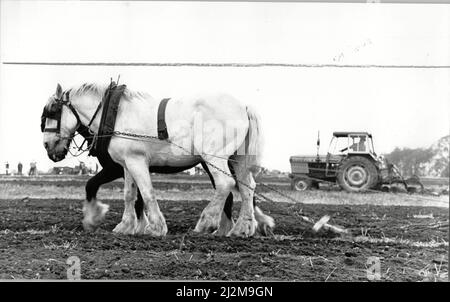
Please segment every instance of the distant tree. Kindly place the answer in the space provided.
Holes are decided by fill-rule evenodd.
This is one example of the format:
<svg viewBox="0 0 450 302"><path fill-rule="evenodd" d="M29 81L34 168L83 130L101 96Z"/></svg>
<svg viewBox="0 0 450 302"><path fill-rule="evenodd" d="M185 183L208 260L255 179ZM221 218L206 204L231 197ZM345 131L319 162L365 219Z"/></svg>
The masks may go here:
<svg viewBox="0 0 450 302"><path fill-rule="evenodd" d="M396 165L400 170L403 173L405 154L405 152L401 149L397 147L390 153L385 155L385 158L390 162Z"/></svg>
<svg viewBox="0 0 450 302"><path fill-rule="evenodd" d="M414 175L423 176L424 172L422 166L430 161L434 154L434 152L429 148L419 148L415 149L405 148L401 149L397 147L390 153L385 156L388 160L396 165L404 176L410 176Z"/></svg>
<svg viewBox="0 0 450 302"><path fill-rule="evenodd" d="M424 173L426 173L422 168L422 166L431 160L434 155L434 153L432 149L428 148L427 149L423 148L419 148L417 149L413 149L412 151L411 158L413 170L411 175L415 174L419 176L425 176Z"/></svg>

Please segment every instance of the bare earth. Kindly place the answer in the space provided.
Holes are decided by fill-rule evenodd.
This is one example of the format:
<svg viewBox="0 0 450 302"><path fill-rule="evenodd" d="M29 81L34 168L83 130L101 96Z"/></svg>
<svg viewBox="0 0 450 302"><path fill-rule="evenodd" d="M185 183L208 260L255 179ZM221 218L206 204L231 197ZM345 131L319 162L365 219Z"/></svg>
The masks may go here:
<svg viewBox="0 0 450 302"><path fill-rule="evenodd" d="M273 192L261 190L262 194L277 202L261 202L261 209L274 217L277 224L274 238L227 238L196 234L191 231L212 193L208 181L179 184L175 181L156 184L158 198L169 228L169 234L164 238L115 235L110 232L120 220L123 208L121 184L109 185L99 191L99 197L111 206L106 221L95 233L85 233L81 227L81 202L84 197L84 180L63 181L55 179L50 182L35 182L28 180L18 182L0 181L0 279L66 279L69 266L66 261L69 256L77 256L81 260L81 279L148 279L265 280L340 281L368 281L367 268L372 265L371 259L380 260L380 281L448 281L448 271L449 197L382 193L350 194L337 190L294 192L288 190L285 184L274 185L278 189L300 202L296 203ZM331 216L329 223L347 229L351 235L343 236L324 230L314 233L309 224L300 219L300 214L316 220L327 214ZM237 217L240 203L235 202L233 217Z"/></svg>

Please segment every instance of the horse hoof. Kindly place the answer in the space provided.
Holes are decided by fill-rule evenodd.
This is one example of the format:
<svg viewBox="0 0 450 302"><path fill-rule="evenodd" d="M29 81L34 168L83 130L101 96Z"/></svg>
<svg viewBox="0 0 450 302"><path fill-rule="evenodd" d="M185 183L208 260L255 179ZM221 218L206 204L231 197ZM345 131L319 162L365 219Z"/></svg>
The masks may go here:
<svg viewBox="0 0 450 302"><path fill-rule="evenodd" d="M255 206L255 218L257 222L257 228L256 232L261 235L264 236L272 236L273 234L273 230L275 226L275 222L273 218L270 216L263 213L261 209L257 206Z"/></svg>
<svg viewBox="0 0 450 302"><path fill-rule="evenodd" d="M135 234L138 235L145 235L145 230L148 224L138 223L138 224L135 230Z"/></svg>
<svg viewBox="0 0 450 302"><path fill-rule="evenodd" d="M92 232L96 230L99 226L103 220L103 217L98 217L94 219L92 217L88 217L83 219L82 223L84 230L88 232Z"/></svg>
<svg viewBox="0 0 450 302"><path fill-rule="evenodd" d="M213 225L199 225L197 224L194 230L194 232L208 234L214 234L218 231L218 227Z"/></svg>
<svg viewBox="0 0 450 302"><path fill-rule="evenodd" d="M163 225L165 226L158 225L160 226L153 225L149 225L145 227L144 233L145 235L149 235L155 237L162 237L166 235L168 230L167 231L167 226Z"/></svg>
<svg viewBox="0 0 450 302"><path fill-rule="evenodd" d="M131 222L127 221L123 221L117 225L113 230L114 233L118 234L133 235L135 232L135 225Z"/></svg>
<svg viewBox="0 0 450 302"><path fill-rule="evenodd" d="M257 221L254 219L244 219L238 218L238 219L235 225L227 235L227 237L235 236L238 237L250 237L254 235L256 231L257 227Z"/></svg>
<svg viewBox="0 0 450 302"><path fill-rule="evenodd" d="M235 225L233 221L228 219L226 220L228 221L221 221L221 223L219 227L213 234L213 235L218 236L225 236L232 230Z"/></svg>
<svg viewBox="0 0 450 302"><path fill-rule="evenodd" d="M274 237L273 228L267 225L262 225L258 224L258 226L256 230L256 234L260 235L258 236L269 237Z"/></svg>
<svg viewBox="0 0 450 302"><path fill-rule="evenodd" d="M225 236L232 230L230 229L224 229L220 228L218 229L212 233L213 235L218 236Z"/></svg>
<svg viewBox="0 0 450 302"><path fill-rule="evenodd" d="M88 221L83 220L82 225L83 225L83 229L87 232L94 232L98 227L99 226Z"/></svg>
<svg viewBox="0 0 450 302"><path fill-rule="evenodd" d="M96 229L100 225L109 209L109 205L102 203L98 201L94 201L88 202L86 201L82 209L84 216L82 223L85 230L88 231L92 231Z"/></svg>
<svg viewBox="0 0 450 302"><path fill-rule="evenodd" d="M215 231L219 229L220 223L220 216L215 214L203 213L200 218L194 230L195 232L200 233L210 234L215 232Z"/></svg>

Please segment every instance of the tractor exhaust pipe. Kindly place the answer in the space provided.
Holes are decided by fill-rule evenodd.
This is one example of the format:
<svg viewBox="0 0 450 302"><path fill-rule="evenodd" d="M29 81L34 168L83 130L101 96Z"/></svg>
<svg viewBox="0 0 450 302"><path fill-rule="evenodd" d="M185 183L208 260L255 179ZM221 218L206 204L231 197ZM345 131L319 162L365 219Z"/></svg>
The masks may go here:
<svg viewBox="0 0 450 302"><path fill-rule="evenodd" d="M316 145L317 145L317 154L316 161L318 161L319 163L320 159L319 155L320 143L320 131L319 129L318 133Z"/></svg>

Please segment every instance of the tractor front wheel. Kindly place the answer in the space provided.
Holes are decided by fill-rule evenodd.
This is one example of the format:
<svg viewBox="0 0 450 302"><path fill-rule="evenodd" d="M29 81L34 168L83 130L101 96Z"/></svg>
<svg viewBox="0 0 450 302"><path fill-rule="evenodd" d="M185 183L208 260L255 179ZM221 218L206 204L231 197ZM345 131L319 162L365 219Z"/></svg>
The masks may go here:
<svg viewBox="0 0 450 302"><path fill-rule="evenodd" d="M312 182L307 179L301 178L296 178L298 179L294 179L293 186L293 188L297 191L304 191L310 188L312 183Z"/></svg>
<svg viewBox="0 0 450 302"><path fill-rule="evenodd" d="M378 181L378 172L376 166L368 159L364 157L358 156L354 156L346 159L340 166L337 177L338 182L341 187L342 188L349 192L363 192L368 190L372 188L377 185Z"/></svg>

